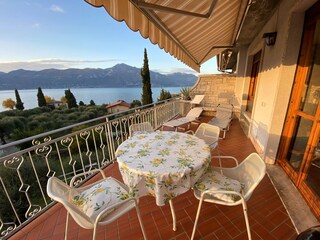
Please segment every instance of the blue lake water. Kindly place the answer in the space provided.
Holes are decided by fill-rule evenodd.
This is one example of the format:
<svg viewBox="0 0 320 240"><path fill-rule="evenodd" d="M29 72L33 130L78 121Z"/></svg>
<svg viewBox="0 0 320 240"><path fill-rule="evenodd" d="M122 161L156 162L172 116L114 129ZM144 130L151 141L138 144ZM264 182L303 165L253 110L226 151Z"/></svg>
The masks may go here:
<svg viewBox="0 0 320 240"><path fill-rule="evenodd" d="M80 100L81 101L88 105L91 99L98 105L102 104L106 104L114 102L118 100L123 100L129 103L136 99L141 101L142 88L82 88L76 89L70 88L71 91L75 97L78 104ZM21 99L24 104L25 109L29 109L34 108L38 106L37 97L37 88L32 90L18 90ZM60 100L61 97L65 95L65 89L42 89L44 95L55 99L56 100ZM0 111L7 110L3 108L2 103L5 99L10 98L16 101L14 90L7 90L3 91L0 91ZM156 101L160 94L161 88L152 88L152 93L153 101ZM180 93L181 87L170 87L168 88L162 88L172 93Z"/></svg>

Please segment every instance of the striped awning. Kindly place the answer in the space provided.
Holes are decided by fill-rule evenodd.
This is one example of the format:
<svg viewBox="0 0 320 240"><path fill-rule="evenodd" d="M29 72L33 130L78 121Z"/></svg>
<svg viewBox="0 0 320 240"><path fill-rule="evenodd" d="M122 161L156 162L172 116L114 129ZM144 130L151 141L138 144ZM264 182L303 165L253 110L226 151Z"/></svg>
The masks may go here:
<svg viewBox="0 0 320 240"><path fill-rule="evenodd" d="M128 27L134 31L139 31L143 38L149 38L153 44L157 44L160 48L169 53L190 67L199 72L202 64L225 49L233 47L238 36L248 4L249 0L84 0L96 7L104 7L111 16L118 21L125 21Z"/></svg>

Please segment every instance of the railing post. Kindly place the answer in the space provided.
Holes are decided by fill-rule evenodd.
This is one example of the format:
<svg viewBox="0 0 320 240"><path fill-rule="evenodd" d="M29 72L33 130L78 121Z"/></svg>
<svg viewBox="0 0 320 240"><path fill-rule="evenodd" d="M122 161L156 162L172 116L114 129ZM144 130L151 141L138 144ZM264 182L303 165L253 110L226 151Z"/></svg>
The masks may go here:
<svg viewBox="0 0 320 240"><path fill-rule="evenodd" d="M154 103L154 122L155 126L153 127L158 128L158 112L157 114L158 109Z"/></svg>
<svg viewBox="0 0 320 240"><path fill-rule="evenodd" d="M113 159L115 158L115 153L114 155L115 150L114 149L113 139L112 132L113 134L108 117L106 117L106 121L107 133L107 137L109 141L109 150L110 148L109 152L110 158Z"/></svg>

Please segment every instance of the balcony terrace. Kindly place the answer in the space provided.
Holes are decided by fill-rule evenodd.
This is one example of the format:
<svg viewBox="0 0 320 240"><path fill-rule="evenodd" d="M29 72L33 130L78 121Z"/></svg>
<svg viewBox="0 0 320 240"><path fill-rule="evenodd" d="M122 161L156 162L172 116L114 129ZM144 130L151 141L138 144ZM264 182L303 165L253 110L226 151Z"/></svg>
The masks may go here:
<svg viewBox="0 0 320 240"><path fill-rule="evenodd" d="M11 161L19 159L27 160L24 154L28 154L28 159L33 162L39 154L47 164L47 177L58 171L50 162L53 154L59 159L62 167L65 153L70 164L72 160L81 162L80 171L86 170L85 155L88 159L91 166L102 166L108 176L112 176L122 181L117 162L110 161L113 157L112 151L116 150L117 145L126 139L127 135L126 128L122 128L121 135L118 131L120 124L138 121L151 121L157 129L162 123L184 109L179 101L170 101L148 109L143 109L111 120L106 123L100 123L87 129L83 129L34 146L28 149L1 158L6 168ZM52 204L43 187L46 183L38 179L38 185L42 187L45 203L39 211L35 209L33 217L30 213L37 205L31 199L30 186L21 174L20 167L23 162L22 160L19 165L14 167L22 186L19 190L20 194L26 196L26 205L30 206L25 214L29 218L21 224L22 220L17 221L18 215L18 209L14 211L16 215L11 221L4 221L1 215L1 232L3 239L29 239L36 240L63 239L65 228L66 211L61 204ZM252 235L252 239L295 239L297 235L297 227L293 223L281 199L268 175L266 175L248 202L248 212ZM198 201L191 190L173 199L177 217L177 232L172 231L172 218L169 205L161 207L157 206L153 198L147 196L140 198L139 204L148 239L190 239L193 225L198 205ZM246 229L241 206L233 207L220 206L214 204L204 203L201 213L195 239L247 239ZM114 222L104 227L99 228L98 239L143 239L136 213L132 210ZM225 139L219 141L219 151L221 155L232 155L241 161L255 149L241 128L238 120L234 119L230 129ZM70 220L68 239L90 239L93 231L80 228L74 221ZM101 137L103 131L108 139L107 143L95 137L93 151L89 151L87 135L91 132L92 135L97 134ZM77 140L77 151L81 149L85 154L79 154L78 159L70 152L75 150L64 141L71 138ZM69 177L64 169L59 177L68 181ZM3 179L1 179L2 188L6 190L7 198L10 187L6 186ZM202 116L200 120L207 123L212 117ZM13 221L18 222L13 230L9 228ZM56 148L56 154L46 148L46 147ZM14 208L17 201L13 199L10 206ZM88 181L94 181L100 176L95 176ZM195 130L198 125L191 125L191 129ZM65 146L65 150L59 147L60 143ZM39 178L38 171L34 169L35 175ZM212 155L217 155L217 150L213 150ZM80 142L79 137L84 138L84 142ZM103 155L98 150L109 153ZM71 174L75 172L75 166ZM102 143L106 143L107 147ZM37 213L41 210L41 214Z"/></svg>

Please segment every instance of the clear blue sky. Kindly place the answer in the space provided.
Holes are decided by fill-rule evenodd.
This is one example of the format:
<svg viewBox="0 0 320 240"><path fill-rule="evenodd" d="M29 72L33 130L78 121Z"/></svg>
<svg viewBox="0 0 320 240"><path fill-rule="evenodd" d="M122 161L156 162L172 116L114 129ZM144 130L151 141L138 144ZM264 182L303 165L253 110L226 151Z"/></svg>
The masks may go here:
<svg viewBox="0 0 320 240"><path fill-rule="evenodd" d="M147 48L150 69L163 73L180 72L197 73L190 68L153 44L148 39L144 39L138 32L131 31L124 22L118 22L111 18L103 8L96 8L81 0L0 0L0 71L7 72L17 69L39 70L49 68L106 68L111 67L118 63L123 63L140 68L143 62L143 50ZM201 74L217 73L216 66L216 59L214 58L201 66Z"/></svg>

